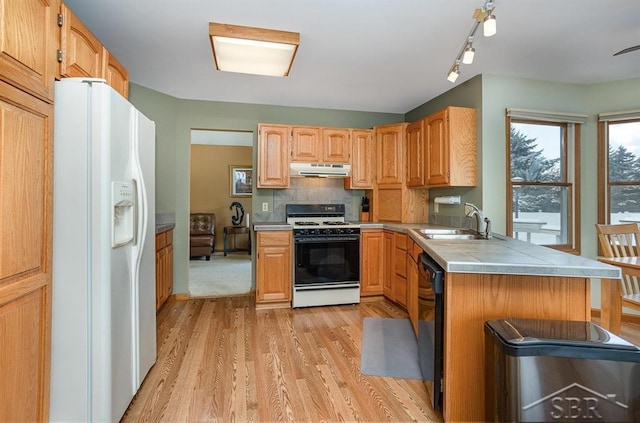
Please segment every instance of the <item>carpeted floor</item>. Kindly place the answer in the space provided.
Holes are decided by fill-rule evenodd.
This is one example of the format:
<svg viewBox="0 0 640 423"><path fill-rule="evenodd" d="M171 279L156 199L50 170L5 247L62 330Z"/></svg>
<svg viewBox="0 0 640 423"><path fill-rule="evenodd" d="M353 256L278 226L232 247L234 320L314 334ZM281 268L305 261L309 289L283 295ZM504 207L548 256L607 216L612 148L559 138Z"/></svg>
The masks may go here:
<svg viewBox="0 0 640 423"><path fill-rule="evenodd" d="M222 253L215 253L208 262L204 258L200 259L189 260L189 292L191 297L205 297L222 296L244 294L250 292L251 288L251 256L243 253L233 253L224 257Z"/></svg>
<svg viewBox="0 0 640 423"><path fill-rule="evenodd" d="M398 319L366 317L363 322L361 365L361 373L368 375L412 379L423 379L418 358L418 351L417 344L411 323L408 319Z"/></svg>

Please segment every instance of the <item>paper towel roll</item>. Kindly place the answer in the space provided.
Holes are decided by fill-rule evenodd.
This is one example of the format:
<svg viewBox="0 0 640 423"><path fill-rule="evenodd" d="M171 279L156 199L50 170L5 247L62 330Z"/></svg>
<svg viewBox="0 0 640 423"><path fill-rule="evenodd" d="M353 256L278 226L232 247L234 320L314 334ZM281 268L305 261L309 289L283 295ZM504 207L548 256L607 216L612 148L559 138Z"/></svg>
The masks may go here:
<svg viewBox="0 0 640 423"><path fill-rule="evenodd" d="M461 202L460 196L444 196L442 197L436 197L434 198L434 202L440 204L460 204L460 200Z"/></svg>

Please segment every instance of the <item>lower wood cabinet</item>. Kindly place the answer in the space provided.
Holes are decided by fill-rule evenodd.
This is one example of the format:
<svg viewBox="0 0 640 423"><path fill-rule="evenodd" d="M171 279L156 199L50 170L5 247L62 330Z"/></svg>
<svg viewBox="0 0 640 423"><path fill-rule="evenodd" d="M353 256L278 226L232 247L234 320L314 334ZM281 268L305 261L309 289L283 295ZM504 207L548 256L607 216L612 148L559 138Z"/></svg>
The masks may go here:
<svg viewBox="0 0 640 423"><path fill-rule="evenodd" d="M392 300L393 300L393 284L395 273L393 264L394 250L394 235L392 231L385 230L383 234L384 250L383 279L383 292L384 296Z"/></svg>
<svg viewBox="0 0 640 423"><path fill-rule="evenodd" d="M384 234L383 230L362 230L360 240L360 272L361 296L383 295L384 267Z"/></svg>
<svg viewBox="0 0 640 423"><path fill-rule="evenodd" d="M407 307L407 296L408 292L407 287L407 276L406 255L407 235L402 233L394 233L394 255L393 260L395 273L393 283L393 300L406 309Z"/></svg>
<svg viewBox="0 0 640 423"><path fill-rule="evenodd" d="M418 285L419 281L418 264L418 255L422 250L413 240L409 239L408 242L406 258L407 286L407 309L412 326L416 335L418 332Z"/></svg>
<svg viewBox="0 0 640 423"><path fill-rule="evenodd" d="M385 230L383 234L384 253L383 262L383 293L386 298L396 303L406 310L407 308L407 300L409 294L407 280L407 243L408 237L406 234Z"/></svg>
<svg viewBox="0 0 640 423"><path fill-rule="evenodd" d="M157 234L156 235L156 311L162 306L172 293L173 283L173 229Z"/></svg>
<svg viewBox="0 0 640 423"><path fill-rule="evenodd" d="M256 262L256 303L258 307L290 307L292 283L292 231L260 231L255 233L257 237L256 248L257 253Z"/></svg>

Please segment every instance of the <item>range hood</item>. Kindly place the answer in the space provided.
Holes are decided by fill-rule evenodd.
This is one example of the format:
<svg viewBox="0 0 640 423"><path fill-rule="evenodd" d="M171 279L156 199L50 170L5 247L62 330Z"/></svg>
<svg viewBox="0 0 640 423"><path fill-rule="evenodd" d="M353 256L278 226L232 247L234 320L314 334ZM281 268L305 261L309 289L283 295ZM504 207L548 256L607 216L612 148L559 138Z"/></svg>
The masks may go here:
<svg viewBox="0 0 640 423"><path fill-rule="evenodd" d="M290 176L304 176L327 177L350 177L351 165L347 164L332 164L310 163L290 163Z"/></svg>

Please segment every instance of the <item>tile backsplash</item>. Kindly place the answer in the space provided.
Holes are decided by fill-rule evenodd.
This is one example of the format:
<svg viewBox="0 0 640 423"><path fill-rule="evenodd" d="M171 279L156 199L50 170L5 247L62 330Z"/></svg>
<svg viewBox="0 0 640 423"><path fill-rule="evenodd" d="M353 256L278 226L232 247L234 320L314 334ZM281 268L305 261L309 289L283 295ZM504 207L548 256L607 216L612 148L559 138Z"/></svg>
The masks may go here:
<svg viewBox="0 0 640 423"><path fill-rule="evenodd" d="M359 207L361 199L364 194L364 190L350 190L344 189L344 182L342 178L321 178L311 177L297 178L290 179L290 188L286 189L273 189L273 212L254 212L254 222L282 222L286 221L286 204L345 204L346 220L358 220L359 216Z"/></svg>

